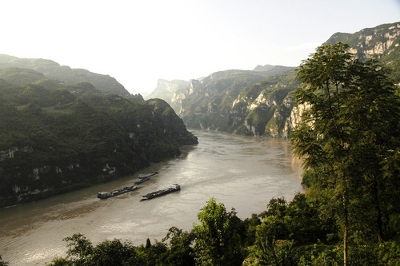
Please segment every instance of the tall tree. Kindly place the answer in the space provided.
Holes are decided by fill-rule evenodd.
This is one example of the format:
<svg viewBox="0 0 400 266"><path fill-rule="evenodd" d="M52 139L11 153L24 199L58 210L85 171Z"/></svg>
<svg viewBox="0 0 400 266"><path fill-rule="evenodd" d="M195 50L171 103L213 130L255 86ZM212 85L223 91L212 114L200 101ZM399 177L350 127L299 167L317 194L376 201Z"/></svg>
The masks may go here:
<svg viewBox="0 0 400 266"><path fill-rule="evenodd" d="M242 250L241 239L235 224L237 218L236 213L233 208L230 212L227 212L225 206L221 203L216 202L215 198L211 198L207 203L207 204L198 215L201 224L194 225L193 230L195 237L195 247L194 245L196 265L203 265L218 266L229 265L241 265L244 258Z"/></svg>
<svg viewBox="0 0 400 266"><path fill-rule="evenodd" d="M2 260L2 258L0 255L0 266L7 266L10 264L7 262Z"/></svg>
<svg viewBox="0 0 400 266"><path fill-rule="evenodd" d="M192 266L196 264L194 260L192 243L193 241L193 234L189 232L184 231L175 227L171 227L168 231L167 236L161 241L168 242L167 246L168 248L166 252L161 255L160 266L166 266L170 265L177 266Z"/></svg>
<svg viewBox="0 0 400 266"><path fill-rule="evenodd" d="M391 155L387 151L398 148L398 142L396 137L399 133L399 127L398 120L400 112L398 99L395 95L395 88L388 78L386 69L376 61L372 60L361 62L356 59L347 51L348 45L341 43L333 45L320 46L308 59L303 61L297 71L297 77L302 85L296 92L296 103L308 106L302 115L302 120L290 137L296 154L304 158L305 174L317 176L316 181L319 186L330 190L334 197L329 200L337 205L332 208L337 210L338 217L343 227L343 253L344 265L347 265L350 221L354 221L365 226L365 222L360 219L352 212L355 202L369 203L373 202L374 211L369 211L375 218L374 226L380 242L383 237L383 215L382 196L387 188L382 165ZM369 195L364 198L359 195Z"/></svg>

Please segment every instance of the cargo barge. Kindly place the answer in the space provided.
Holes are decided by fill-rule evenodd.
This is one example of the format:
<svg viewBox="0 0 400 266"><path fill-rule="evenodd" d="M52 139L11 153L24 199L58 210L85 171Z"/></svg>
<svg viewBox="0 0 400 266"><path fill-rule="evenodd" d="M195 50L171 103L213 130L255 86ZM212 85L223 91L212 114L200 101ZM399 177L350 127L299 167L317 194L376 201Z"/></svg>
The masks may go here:
<svg viewBox="0 0 400 266"><path fill-rule="evenodd" d="M109 192L99 192L97 196L98 198L103 199L109 198L112 197L123 194L136 190L140 187L136 185L132 185L134 186L126 187Z"/></svg>
<svg viewBox="0 0 400 266"><path fill-rule="evenodd" d="M144 200L148 200L165 195L173 192L181 190L180 185L176 184L174 184L169 187L170 188L160 190L146 194L147 195L142 195L142 197L141 201Z"/></svg>

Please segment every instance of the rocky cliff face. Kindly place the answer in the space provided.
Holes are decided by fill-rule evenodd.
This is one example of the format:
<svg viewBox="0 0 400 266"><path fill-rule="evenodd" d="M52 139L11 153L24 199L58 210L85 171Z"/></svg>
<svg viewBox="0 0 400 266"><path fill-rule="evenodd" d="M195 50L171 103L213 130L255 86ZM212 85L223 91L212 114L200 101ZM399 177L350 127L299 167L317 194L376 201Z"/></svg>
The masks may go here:
<svg viewBox="0 0 400 266"><path fill-rule="evenodd" d="M158 79L157 86L153 91L153 92L146 97L146 99L157 98L163 99L169 104L176 110L180 108L182 99L183 99L187 93L187 88L191 81L178 80L174 80L170 81L162 79Z"/></svg>
<svg viewBox="0 0 400 266"><path fill-rule="evenodd" d="M189 128L198 128L215 130L246 135L259 135L281 136L284 122L290 114L293 102L289 93L295 88L294 71L289 71L284 74L275 76L268 76L267 72L230 70L215 73L207 77L200 81L192 81L182 102L182 107L179 111L179 114Z"/></svg>
<svg viewBox="0 0 400 266"><path fill-rule="evenodd" d="M395 47L399 47L400 43L399 41L400 31L400 24L398 21L397 23L387 24L382 25L372 28L367 28L353 34L349 34L337 33L333 34L324 44L333 44L339 42L347 43L352 47L348 50L357 56L361 60L373 58L380 59L392 51Z"/></svg>

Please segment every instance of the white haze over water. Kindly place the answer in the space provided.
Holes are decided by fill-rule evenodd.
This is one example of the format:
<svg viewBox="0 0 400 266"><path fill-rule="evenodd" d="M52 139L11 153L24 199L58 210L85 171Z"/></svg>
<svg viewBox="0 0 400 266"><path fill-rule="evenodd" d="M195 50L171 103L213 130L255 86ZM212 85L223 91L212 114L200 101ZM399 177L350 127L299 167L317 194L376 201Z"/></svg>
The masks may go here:
<svg viewBox="0 0 400 266"><path fill-rule="evenodd" d="M311 0L293 1L271 0L149 0L145 1L99 0L67 0L14 0L0 2L1 13L0 20L2 27L0 47L0 53L20 57L50 59L73 68L83 68L96 73L109 75L116 78L130 93L146 95L156 87L158 78L169 80L178 79L187 80L208 75L217 71L231 69L252 69L258 65L274 65L297 66L333 34L337 32L353 33L362 29L400 21L400 0Z"/></svg>

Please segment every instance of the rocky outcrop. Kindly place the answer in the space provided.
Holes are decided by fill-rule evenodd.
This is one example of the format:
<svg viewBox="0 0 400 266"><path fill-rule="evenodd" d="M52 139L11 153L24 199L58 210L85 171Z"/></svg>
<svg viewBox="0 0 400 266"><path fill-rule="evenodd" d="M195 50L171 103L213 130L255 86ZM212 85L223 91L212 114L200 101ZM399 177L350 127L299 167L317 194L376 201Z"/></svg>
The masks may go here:
<svg viewBox="0 0 400 266"><path fill-rule="evenodd" d="M159 98L164 100L174 108L174 110L179 110L181 106L181 101L186 97L187 93L187 88L191 81L178 80L174 80L170 81L162 79L158 79L157 86L145 99Z"/></svg>
<svg viewBox="0 0 400 266"><path fill-rule="evenodd" d="M296 85L293 71L288 71L281 75L267 77L266 73L252 71L244 72L231 70L231 71L214 73L200 81L192 82L188 94L183 102L180 114L186 125L190 128L198 128L216 130L238 134L259 136L263 135L276 136L282 136L285 121L289 115L292 106L289 93Z"/></svg>

